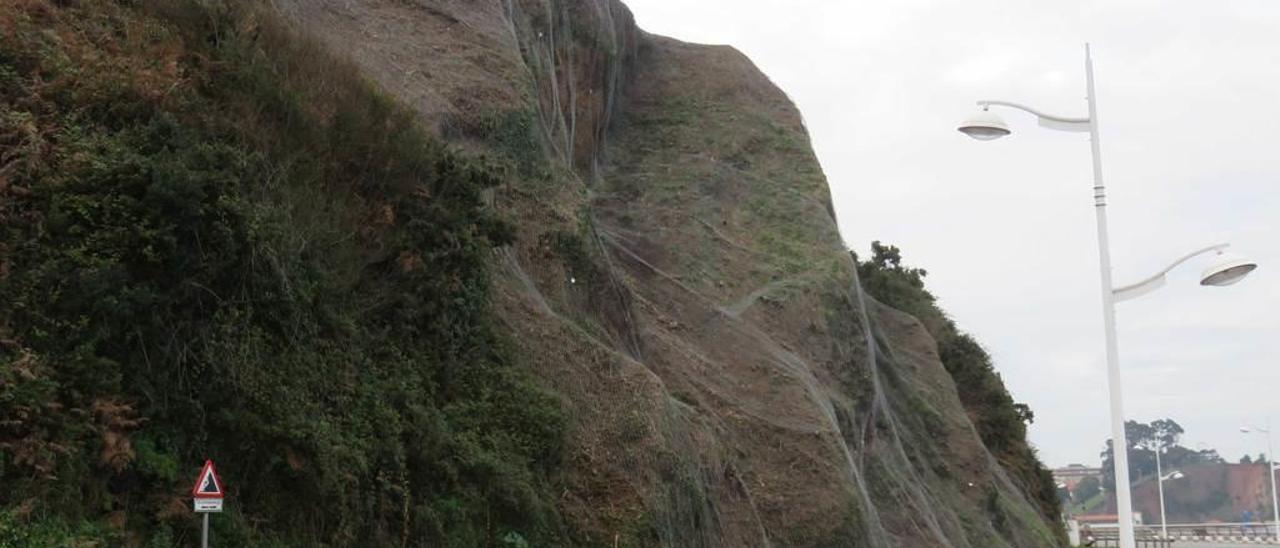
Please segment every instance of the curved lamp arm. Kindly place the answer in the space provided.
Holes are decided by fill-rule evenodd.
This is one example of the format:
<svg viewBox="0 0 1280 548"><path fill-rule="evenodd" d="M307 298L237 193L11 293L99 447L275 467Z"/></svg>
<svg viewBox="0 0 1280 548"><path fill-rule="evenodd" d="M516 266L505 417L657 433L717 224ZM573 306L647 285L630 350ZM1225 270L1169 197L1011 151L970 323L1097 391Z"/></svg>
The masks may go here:
<svg viewBox="0 0 1280 548"><path fill-rule="evenodd" d="M1091 122L1089 118L1078 118L1057 116L1044 113L1027 106L1016 103L996 100L984 100L977 103L979 107L986 108L992 105L1009 107L1027 112L1036 116L1042 127L1063 131L1080 132L1088 132L1091 128Z"/></svg>
<svg viewBox="0 0 1280 548"><path fill-rule="evenodd" d="M1195 257L1212 251L1221 252L1228 248L1231 244L1219 244L1195 251L1184 256L1156 274L1140 282L1115 289L1113 292L1116 303L1133 299L1147 294L1164 286L1166 281L1166 275L1172 270L1183 263Z"/></svg>

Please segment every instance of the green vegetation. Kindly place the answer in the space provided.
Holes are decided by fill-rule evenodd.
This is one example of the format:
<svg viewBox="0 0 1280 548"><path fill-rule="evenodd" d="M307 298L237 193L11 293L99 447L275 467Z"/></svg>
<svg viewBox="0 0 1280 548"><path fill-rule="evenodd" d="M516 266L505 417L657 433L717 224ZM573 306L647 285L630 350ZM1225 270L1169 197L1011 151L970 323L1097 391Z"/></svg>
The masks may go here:
<svg viewBox="0 0 1280 548"><path fill-rule="evenodd" d="M1194 523L1241 519L1233 510L1233 506L1241 505L1247 495L1231 492L1227 479L1229 465L1214 449L1190 449L1180 444L1184 429L1173 419L1160 419L1147 423L1126 420L1126 437L1131 447L1128 452L1130 477L1135 493L1140 493L1144 485L1152 487L1157 480L1156 450L1162 451L1161 462L1164 475L1176 470L1185 472L1194 479L1181 480L1177 483L1193 482L1195 489L1182 488L1170 490L1166 487L1166 504L1170 519ZM1102 485L1114 485L1114 464L1111 440L1107 440L1104 450L1101 454L1103 473ZM1270 504L1266 495L1258 498L1258 504ZM1083 484L1076 487L1079 492Z"/></svg>
<svg viewBox="0 0 1280 548"><path fill-rule="evenodd" d="M450 151L416 127L415 119L315 45L298 39L262 12L240 2L4 1L0 16L0 486L0 545L188 545L195 526L184 494L204 458L214 458L230 491L229 513L214 519L217 538L225 545L553 545L563 536L549 480L561 453L563 422L557 403L513 369L504 343L490 326L485 256L510 238L511 229L484 208L481 193L497 181L486 169Z"/></svg>
<svg viewBox="0 0 1280 548"><path fill-rule="evenodd" d="M883 245L877 241L872 244L873 257L866 262L855 259L863 289L881 302L913 315L921 321L937 343L941 361L955 382L962 403L986 447L1011 474L1013 478L1036 505L1043 518L1049 523L1058 523L1061 512L1061 503L1051 474L1040 461L1026 439L1026 425L1035 417L1026 405L1015 402L1006 389L989 356L977 341L959 329L936 304L935 299L924 287L925 270L903 266L899 248Z"/></svg>
<svg viewBox="0 0 1280 548"><path fill-rule="evenodd" d="M1138 481L1148 477L1156 477L1157 471L1155 450L1159 449L1163 450L1162 463L1166 472L1173 469L1201 464L1220 464L1225 462L1216 450L1210 449L1193 450L1179 444L1184 430L1177 422L1171 419L1161 419L1148 423L1140 423L1136 421L1126 421L1126 439L1132 447L1128 453L1130 475L1131 481ZM1101 455L1104 485L1114 485L1114 464L1111 441L1107 440Z"/></svg>
<svg viewBox="0 0 1280 548"><path fill-rule="evenodd" d="M451 115L443 127L445 138L473 139L486 143L495 154L494 163L499 166L529 180L548 181L553 176L537 132L536 112L521 110L512 110L503 112L487 111L479 114Z"/></svg>
<svg viewBox="0 0 1280 548"><path fill-rule="evenodd" d="M1087 497L1077 496L1078 502L1071 507L1071 515L1077 515L1103 513L1104 508L1108 500L1108 496L1105 491L1098 490L1091 496Z"/></svg>
<svg viewBox="0 0 1280 548"><path fill-rule="evenodd" d="M1101 482L1095 477L1089 476L1080 481L1076 486L1073 495L1081 501L1087 501L1093 499L1102 492Z"/></svg>

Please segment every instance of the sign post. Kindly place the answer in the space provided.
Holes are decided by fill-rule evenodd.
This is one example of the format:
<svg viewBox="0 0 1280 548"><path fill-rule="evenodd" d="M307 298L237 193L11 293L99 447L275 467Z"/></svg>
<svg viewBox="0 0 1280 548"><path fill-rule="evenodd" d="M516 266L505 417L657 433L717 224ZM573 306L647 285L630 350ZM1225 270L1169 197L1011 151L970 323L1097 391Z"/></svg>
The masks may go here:
<svg viewBox="0 0 1280 548"><path fill-rule="evenodd" d="M201 547L208 548L209 518L209 513L219 513L223 510L224 492L221 482L217 475L211 460L206 461L192 489L193 508L196 513L202 514L202 524Z"/></svg>

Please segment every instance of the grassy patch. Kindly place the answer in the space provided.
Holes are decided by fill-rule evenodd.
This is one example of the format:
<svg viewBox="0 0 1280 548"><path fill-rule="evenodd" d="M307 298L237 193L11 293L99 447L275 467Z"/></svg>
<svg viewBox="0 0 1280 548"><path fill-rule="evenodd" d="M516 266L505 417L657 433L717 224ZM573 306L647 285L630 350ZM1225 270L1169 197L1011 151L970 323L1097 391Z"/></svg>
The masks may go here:
<svg viewBox="0 0 1280 548"><path fill-rule="evenodd" d="M490 145L490 149L496 153L496 163L508 169L519 177L546 182L552 178L551 167L547 159L541 139L537 133L538 122L536 113L529 110L511 110L507 111L487 111L478 115L466 114L451 117L444 125L445 138L466 138L475 139Z"/></svg>

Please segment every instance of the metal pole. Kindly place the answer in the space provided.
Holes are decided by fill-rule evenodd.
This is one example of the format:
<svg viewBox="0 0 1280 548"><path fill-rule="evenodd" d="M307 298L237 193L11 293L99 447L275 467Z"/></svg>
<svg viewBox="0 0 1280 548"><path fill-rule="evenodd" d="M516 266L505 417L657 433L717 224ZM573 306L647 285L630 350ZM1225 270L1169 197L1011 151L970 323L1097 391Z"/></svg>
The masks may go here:
<svg viewBox="0 0 1280 548"><path fill-rule="evenodd" d="M1277 505L1277 498L1275 474L1275 461L1271 438L1271 422L1268 417L1267 426L1268 454L1269 461L1267 465L1267 472L1271 481L1273 504L1274 531L1277 542L1280 542L1280 505Z"/></svg>
<svg viewBox="0 0 1280 548"><path fill-rule="evenodd" d="M1092 160L1093 164L1095 203L1099 248L1102 301L1108 370L1113 448L1120 548L1136 548L1132 514L1128 461L1128 445L1124 425L1121 379L1120 375L1109 240L1106 212L1106 196L1101 164L1101 155L1093 67L1088 44L1086 44L1086 65Z"/></svg>
<svg viewBox="0 0 1280 548"><path fill-rule="evenodd" d="M203 521L201 541L201 548L208 548L209 524L209 513L203 513Z"/></svg>
<svg viewBox="0 0 1280 548"><path fill-rule="evenodd" d="M1156 452L1157 475L1158 479L1159 497L1161 517L1161 523L1162 539L1168 539L1163 483L1165 479L1162 470L1160 453L1162 449L1158 447Z"/></svg>

